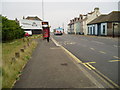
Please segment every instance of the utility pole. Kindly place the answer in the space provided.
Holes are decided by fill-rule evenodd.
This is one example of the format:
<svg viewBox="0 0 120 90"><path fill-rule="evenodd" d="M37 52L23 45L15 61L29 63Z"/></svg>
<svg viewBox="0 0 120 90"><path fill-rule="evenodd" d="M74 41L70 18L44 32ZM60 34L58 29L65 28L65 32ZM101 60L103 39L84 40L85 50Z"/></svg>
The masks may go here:
<svg viewBox="0 0 120 90"><path fill-rule="evenodd" d="M63 24L63 34L64 32L64 22Z"/></svg>
<svg viewBox="0 0 120 90"><path fill-rule="evenodd" d="M42 0L42 18L44 22L44 1Z"/></svg>

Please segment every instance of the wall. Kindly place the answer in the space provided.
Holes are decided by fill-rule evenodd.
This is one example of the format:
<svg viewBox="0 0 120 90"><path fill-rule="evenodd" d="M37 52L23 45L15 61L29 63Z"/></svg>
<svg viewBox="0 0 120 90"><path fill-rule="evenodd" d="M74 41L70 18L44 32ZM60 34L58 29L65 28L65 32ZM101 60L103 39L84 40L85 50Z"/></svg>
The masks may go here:
<svg viewBox="0 0 120 90"><path fill-rule="evenodd" d="M80 32L80 22L75 22L74 26L74 30L75 34L79 34Z"/></svg>
<svg viewBox="0 0 120 90"><path fill-rule="evenodd" d="M41 21L36 20L32 20L22 19L20 21L19 19L20 26L24 29L42 29L42 25Z"/></svg>

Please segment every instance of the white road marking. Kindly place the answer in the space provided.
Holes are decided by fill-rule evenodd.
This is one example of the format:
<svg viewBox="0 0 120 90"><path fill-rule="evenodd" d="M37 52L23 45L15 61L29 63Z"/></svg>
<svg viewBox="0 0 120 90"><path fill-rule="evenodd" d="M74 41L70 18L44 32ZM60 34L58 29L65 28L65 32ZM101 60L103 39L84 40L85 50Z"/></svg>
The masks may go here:
<svg viewBox="0 0 120 90"><path fill-rule="evenodd" d="M116 45L112 45L117 48L120 47L120 46Z"/></svg>
<svg viewBox="0 0 120 90"><path fill-rule="evenodd" d="M51 37L52 41L56 44L55 45L59 47L60 46L62 45L59 45L57 41Z"/></svg>
<svg viewBox="0 0 120 90"><path fill-rule="evenodd" d="M104 44L104 43L96 41L91 41L96 43L99 44Z"/></svg>
<svg viewBox="0 0 120 90"><path fill-rule="evenodd" d="M103 51L99 51L100 53L105 54L107 53Z"/></svg>
<svg viewBox="0 0 120 90"><path fill-rule="evenodd" d="M80 40L89 41L86 39L82 39Z"/></svg>
<svg viewBox="0 0 120 90"><path fill-rule="evenodd" d="M120 58L116 56L112 56L115 57L113 58L120 59Z"/></svg>
<svg viewBox="0 0 120 90"><path fill-rule="evenodd" d="M49 49L59 49L61 48L52 47Z"/></svg>
<svg viewBox="0 0 120 90"><path fill-rule="evenodd" d="M92 50L96 50L94 48L90 48Z"/></svg>

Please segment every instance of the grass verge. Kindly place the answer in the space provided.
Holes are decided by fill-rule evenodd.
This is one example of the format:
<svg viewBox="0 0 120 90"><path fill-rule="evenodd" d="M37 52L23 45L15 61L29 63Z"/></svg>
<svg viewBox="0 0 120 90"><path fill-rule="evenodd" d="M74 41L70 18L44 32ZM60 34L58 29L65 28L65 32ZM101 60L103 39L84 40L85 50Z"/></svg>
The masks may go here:
<svg viewBox="0 0 120 90"><path fill-rule="evenodd" d="M23 67L27 62L29 60L34 49L37 45L37 41L35 40L33 40L35 36L32 36L33 37L29 37L29 40L25 38L23 39L25 40L21 39L15 40L11 42L5 43L2 44L2 60L3 58L2 63L2 88L12 88L13 83L20 78L17 76L20 74ZM20 56L21 57L15 57L15 53L18 52L19 52ZM21 50L19 49L24 48L24 52L19 51ZM37 38L34 39L41 38L41 36L40 36L36 36ZM28 44L29 42L29 46Z"/></svg>

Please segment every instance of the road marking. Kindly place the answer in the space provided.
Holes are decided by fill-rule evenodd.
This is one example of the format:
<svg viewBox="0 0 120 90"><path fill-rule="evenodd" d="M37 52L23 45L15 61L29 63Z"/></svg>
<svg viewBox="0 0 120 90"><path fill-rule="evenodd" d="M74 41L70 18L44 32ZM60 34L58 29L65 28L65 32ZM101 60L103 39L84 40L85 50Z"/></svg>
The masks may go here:
<svg viewBox="0 0 120 90"><path fill-rule="evenodd" d="M120 58L116 56L112 56L115 57L113 58L120 59Z"/></svg>
<svg viewBox="0 0 120 90"><path fill-rule="evenodd" d="M82 63L84 66L90 70L93 70L91 68L86 65L86 63Z"/></svg>
<svg viewBox="0 0 120 90"><path fill-rule="evenodd" d="M96 41L91 41L99 44L104 44L104 43Z"/></svg>
<svg viewBox="0 0 120 90"><path fill-rule="evenodd" d="M97 63L95 62L84 62L87 63Z"/></svg>
<svg viewBox="0 0 120 90"><path fill-rule="evenodd" d="M80 40L89 41L86 39L82 39Z"/></svg>
<svg viewBox="0 0 120 90"><path fill-rule="evenodd" d="M49 48L52 49L59 49L61 48L51 47Z"/></svg>
<svg viewBox="0 0 120 90"><path fill-rule="evenodd" d="M82 61L80 60L69 51L62 46L59 46L64 50L72 57L79 63L82 63Z"/></svg>
<svg viewBox="0 0 120 90"><path fill-rule="evenodd" d="M120 61L120 60L111 60L109 61L107 62L116 62Z"/></svg>
<svg viewBox="0 0 120 90"><path fill-rule="evenodd" d="M52 41L54 42L56 46L62 46L60 45L59 45L57 41L51 37Z"/></svg>
<svg viewBox="0 0 120 90"><path fill-rule="evenodd" d="M99 75L102 76L103 78L106 81L106 85L108 83L108 80L110 83L113 84L115 87L111 87L111 88L115 88L115 87L120 88L116 83L114 83L111 79L108 78L109 78L97 70L97 69L95 70ZM106 81L107 80L107 81ZM109 86L110 86L110 85Z"/></svg>
<svg viewBox="0 0 120 90"><path fill-rule="evenodd" d="M117 48L119 46L116 45L112 45Z"/></svg>
<svg viewBox="0 0 120 90"><path fill-rule="evenodd" d="M97 69L88 63L86 64L93 69Z"/></svg>
<svg viewBox="0 0 120 90"><path fill-rule="evenodd" d="M71 56L78 62L82 64L88 68L89 70L93 70L91 68L91 65L89 64L86 65L85 63L81 63L83 62L81 61L70 52L62 46L59 46L64 50ZM112 83L117 86L117 84L116 84L109 79L101 73L104 77L105 77ZM99 70L94 69L97 71ZM93 65L92 68L94 68ZM54 40L53 42L55 43ZM89 79L91 79L90 77ZM90 66L87 66L88 65ZM99 71L99 73L100 73L100 72ZM92 81L93 81L93 80L92 79ZM96 83L95 82L95 84L96 84ZM102 85L102 87L103 87L103 86Z"/></svg>
<svg viewBox="0 0 120 90"><path fill-rule="evenodd" d="M103 51L99 51L100 53L105 54L107 53Z"/></svg>
<svg viewBox="0 0 120 90"><path fill-rule="evenodd" d="M92 50L96 50L94 48L90 48Z"/></svg>

